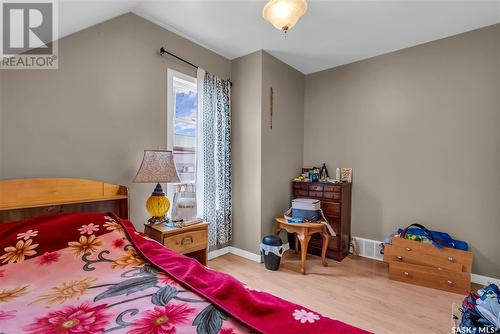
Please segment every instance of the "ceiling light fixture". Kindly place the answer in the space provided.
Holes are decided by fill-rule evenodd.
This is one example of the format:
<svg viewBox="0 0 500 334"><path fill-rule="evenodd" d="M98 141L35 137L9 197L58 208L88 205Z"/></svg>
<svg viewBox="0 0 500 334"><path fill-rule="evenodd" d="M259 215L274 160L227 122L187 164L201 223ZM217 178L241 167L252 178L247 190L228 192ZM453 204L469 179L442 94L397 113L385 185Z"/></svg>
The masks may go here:
<svg viewBox="0 0 500 334"><path fill-rule="evenodd" d="M269 21L274 27L285 32L291 29L306 12L308 7L306 0L271 0L264 6L262 14L265 20Z"/></svg>

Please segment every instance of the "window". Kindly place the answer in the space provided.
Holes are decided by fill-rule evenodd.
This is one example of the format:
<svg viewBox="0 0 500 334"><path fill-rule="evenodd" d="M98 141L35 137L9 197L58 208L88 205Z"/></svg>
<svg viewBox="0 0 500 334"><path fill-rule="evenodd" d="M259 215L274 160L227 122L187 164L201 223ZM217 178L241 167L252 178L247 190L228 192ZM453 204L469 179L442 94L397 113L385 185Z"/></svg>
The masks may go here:
<svg viewBox="0 0 500 334"><path fill-rule="evenodd" d="M197 123L197 108L198 102L196 78L168 69L168 74L168 135L169 141L167 146L173 151L174 158L181 183L194 183L196 176Z"/></svg>

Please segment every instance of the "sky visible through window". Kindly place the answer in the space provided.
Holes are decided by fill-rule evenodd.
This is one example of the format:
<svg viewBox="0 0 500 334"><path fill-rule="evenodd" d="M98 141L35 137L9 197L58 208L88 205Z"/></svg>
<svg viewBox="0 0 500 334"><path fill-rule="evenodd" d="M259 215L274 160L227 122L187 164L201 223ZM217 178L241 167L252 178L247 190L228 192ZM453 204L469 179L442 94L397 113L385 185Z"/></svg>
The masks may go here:
<svg viewBox="0 0 500 334"><path fill-rule="evenodd" d="M176 108L175 112L176 114L175 116L177 120L175 124L175 134L180 136L195 137L196 135L196 125L195 125L197 113L197 93L192 91L187 92L185 91L176 90L176 102L175 104ZM187 122L183 122L184 119Z"/></svg>

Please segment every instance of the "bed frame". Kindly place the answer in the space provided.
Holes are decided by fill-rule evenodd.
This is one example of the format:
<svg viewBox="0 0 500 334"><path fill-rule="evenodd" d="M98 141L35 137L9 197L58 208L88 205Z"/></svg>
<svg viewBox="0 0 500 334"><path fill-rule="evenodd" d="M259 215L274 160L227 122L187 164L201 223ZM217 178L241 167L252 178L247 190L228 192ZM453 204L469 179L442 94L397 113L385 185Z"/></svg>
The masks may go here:
<svg viewBox="0 0 500 334"><path fill-rule="evenodd" d="M0 180L0 223L14 221L35 216L40 214L54 212L112 212L122 218L128 219L128 190L126 186L105 183L98 181L82 179L64 178L35 178L33 179L20 179Z"/></svg>

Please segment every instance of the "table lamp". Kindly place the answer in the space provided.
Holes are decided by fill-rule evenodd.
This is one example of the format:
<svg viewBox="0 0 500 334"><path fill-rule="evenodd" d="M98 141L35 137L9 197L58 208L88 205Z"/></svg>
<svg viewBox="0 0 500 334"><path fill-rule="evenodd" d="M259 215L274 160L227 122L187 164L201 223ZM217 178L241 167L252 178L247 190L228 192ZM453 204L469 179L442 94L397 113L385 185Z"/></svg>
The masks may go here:
<svg viewBox="0 0 500 334"><path fill-rule="evenodd" d="M157 184L152 194L148 199L146 203L146 209L152 216L148 221L151 226L168 222L168 220L165 216L170 207L170 202L166 196L159 182L170 183L176 183L180 182L173 158L173 154L171 151L161 150L145 150L141 165L134 179L134 182L139 183L157 183Z"/></svg>

